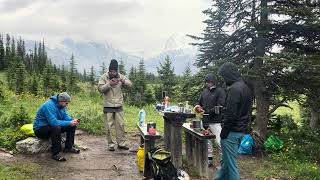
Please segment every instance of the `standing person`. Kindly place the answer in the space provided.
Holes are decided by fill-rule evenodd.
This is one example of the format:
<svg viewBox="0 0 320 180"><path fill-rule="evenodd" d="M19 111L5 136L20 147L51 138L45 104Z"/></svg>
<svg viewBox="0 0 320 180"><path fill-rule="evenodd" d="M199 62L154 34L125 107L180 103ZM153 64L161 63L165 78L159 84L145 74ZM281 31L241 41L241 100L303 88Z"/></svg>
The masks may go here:
<svg viewBox="0 0 320 180"><path fill-rule="evenodd" d="M218 123L212 123L212 119L218 118L219 115L215 114L214 110L215 106L224 106L225 100L225 92L223 88L219 87L216 86L216 84L217 78L212 74L208 74L205 78L205 88L200 96L198 103L195 108L198 113L202 112L206 114L209 114L209 119L203 119L203 125L206 129L207 128L209 127L212 133L216 135L216 141L219 145L220 143L220 138L218 138L221 130L221 125ZM211 166L213 165L213 145L211 141L212 140L208 140L208 165Z"/></svg>
<svg viewBox="0 0 320 180"><path fill-rule="evenodd" d="M53 96L47 101L43 104L41 106L37 112L33 125L33 129L37 137L44 139L50 138L52 142L51 150L53 159L59 161L67 161L61 154L61 133L65 132L67 133L66 137L65 146L64 152L76 153L76 154L80 153L80 150L74 147L74 138L75 134L76 126L79 122L79 119L75 119L68 115L66 108L70 102L71 98L66 92L64 92L57 95Z"/></svg>
<svg viewBox="0 0 320 180"><path fill-rule="evenodd" d="M118 72L118 63L116 59L112 59L109 66L109 71L101 76L98 85L98 90L103 94L104 100L104 110L103 108L105 123L107 140L108 144L108 151L115 151L115 143L117 143L119 149L128 150L130 148L126 145L125 138L124 123L123 100L123 95L122 88L126 86L127 87L131 87L132 85L131 81L124 76ZM113 134L111 131L111 127L112 129L115 125L115 139Z"/></svg>
<svg viewBox="0 0 320 180"><path fill-rule="evenodd" d="M222 76L228 87L227 91L226 100L226 108L224 114L224 119L221 133L220 135L221 139L222 159L221 163L221 167L218 171L215 178L217 180L239 180L240 177L237 164L237 160L238 154L237 152L242 138L249 128L249 122L251 118L251 110L252 106L253 94L251 90L243 80L239 72L234 64L227 62L222 65L219 70L219 74Z"/></svg>

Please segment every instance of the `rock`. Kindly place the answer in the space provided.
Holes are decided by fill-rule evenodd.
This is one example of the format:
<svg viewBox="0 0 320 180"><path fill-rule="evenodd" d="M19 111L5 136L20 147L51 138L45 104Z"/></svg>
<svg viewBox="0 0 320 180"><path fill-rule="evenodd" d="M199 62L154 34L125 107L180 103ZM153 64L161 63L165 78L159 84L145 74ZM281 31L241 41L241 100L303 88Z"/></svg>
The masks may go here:
<svg viewBox="0 0 320 180"><path fill-rule="evenodd" d="M78 129L75 131L75 135L77 136L78 135L82 135L86 133L82 130Z"/></svg>
<svg viewBox="0 0 320 180"><path fill-rule="evenodd" d="M29 138L20 141L16 143L16 148L19 153L22 153L33 154L47 151L50 149L51 145L50 141L47 141L43 140L33 137L27 137Z"/></svg>
<svg viewBox="0 0 320 180"><path fill-rule="evenodd" d="M7 152L3 151L0 150L0 162L3 161L8 162L16 160L15 159L13 155Z"/></svg>

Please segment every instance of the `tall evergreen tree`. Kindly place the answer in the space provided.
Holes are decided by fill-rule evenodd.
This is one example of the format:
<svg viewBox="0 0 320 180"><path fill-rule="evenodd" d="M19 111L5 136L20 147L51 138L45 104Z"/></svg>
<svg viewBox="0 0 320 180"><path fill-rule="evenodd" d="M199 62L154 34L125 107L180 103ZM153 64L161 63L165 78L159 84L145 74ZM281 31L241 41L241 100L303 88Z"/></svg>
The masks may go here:
<svg viewBox="0 0 320 180"><path fill-rule="evenodd" d="M162 88L163 88L162 91L167 91L169 96L173 96L174 94L174 87L176 84L176 77L174 73L174 68L170 59L167 55L163 63L160 63L160 67L157 67L157 71L161 82Z"/></svg>
<svg viewBox="0 0 320 180"><path fill-rule="evenodd" d="M283 69L279 69L278 63L268 64L266 59L275 57L284 52L293 51L302 53L319 52L319 2L315 1L278 1L256 0L233 0L229 1L217 0L213 0L213 7L203 12L210 17L205 21L206 25L202 37L190 36L202 42L193 44L200 47L200 54L197 61L198 67L204 67L208 65L217 67L226 61L231 61L238 64L244 74L249 73L253 81L257 112L256 121L257 127L262 137L266 137L268 119L271 113L285 102L288 98L280 82L282 78L286 79L286 73L279 73L284 71L294 65L288 65ZM274 52L274 47L280 47L280 53ZM282 60L278 58L278 62Z"/></svg>
<svg viewBox="0 0 320 180"><path fill-rule="evenodd" d="M43 92L46 97L50 96L51 95L50 86L51 88L51 83L52 79L51 81L52 76L51 69L49 66L45 66L43 69L42 77L43 87L44 92Z"/></svg>
<svg viewBox="0 0 320 180"><path fill-rule="evenodd" d="M88 78L86 77L88 76L85 68L83 71L82 79L83 81L87 81Z"/></svg>
<svg viewBox="0 0 320 180"><path fill-rule="evenodd" d="M69 62L69 83L68 83L69 85L68 90L69 88L72 92L76 92L78 90L77 85L77 75L76 64L73 53L72 55Z"/></svg>
<svg viewBox="0 0 320 180"><path fill-rule="evenodd" d="M11 57L15 57L16 55L16 45L14 37L11 37Z"/></svg>
<svg viewBox="0 0 320 180"><path fill-rule="evenodd" d="M61 75L60 73L61 79L61 90L65 92L66 90L67 92L67 75L66 70L64 65L62 65L61 70Z"/></svg>
<svg viewBox="0 0 320 180"><path fill-rule="evenodd" d="M16 61L16 66L14 67L16 76L15 81L16 79L15 85L16 93L20 94L24 92L27 89L25 89L27 76L27 72L26 72L24 63L22 61L21 57L17 57L18 59L17 63Z"/></svg>
<svg viewBox="0 0 320 180"><path fill-rule="evenodd" d="M92 65L90 69L89 82L91 86L91 92L94 92L96 88L95 89L96 84L95 73L94 67Z"/></svg>
<svg viewBox="0 0 320 180"><path fill-rule="evenodd" d="M39 85L38 83L39 79L37 75L34 73L30 76L30 77L28 85L29 85L29 89L28 87L29 92L35 95L38 95L38 85Z"/></svg>
<svg viewBox="0 0 320 180"><path fill-rule="evenodd" d="M38 51L37 53L38 49L37 51L38 48L37 47L36 41L34 45L33 56L33 65L34 71L38 72L39 74L41 72L39 68Z"/></svg>
<svg viewBox="0 0 320 180"><path fill-rule="evenodd" d="M126 75L125 67L124 62L121 58L119 65L119 72L124 75Z"/></svg>
<svg viewBox="0 0 320 180"><path fill-rule="evenodd" d="M5 68L5 52L3 39L3 35L1 33L0 35L0 70L6 69Z"/></svg>
<svg viewBox="0 0 320 180"><path fill-rule="evenodd" d="M7 68L9 64L11 57L11 51L10 46L11 48L10 42L11 44L11 39L9 34L6 34L6 42L5 55L4 68Z"/></svg>
<svg viewBox="0 0 320 180"><path fill-rule="evenodd" d="M193 85L195 84L193 76L190 68L190 64L188 64L184 71L182 76L179 81L178 86L179 84L179 89L178 87L179 92L175 94L178 94L179 100L181 102L188 101L194 103L195 99L197 99L199 95L198 94L197 88Z"/></svg>
<svg viewBox="0 0 320 180"><path fill-rule="evenodd" d="M104 61L100 67L101 68L100 72L100 75L104 74L105 72L106 74L106 65Z"/></svg>

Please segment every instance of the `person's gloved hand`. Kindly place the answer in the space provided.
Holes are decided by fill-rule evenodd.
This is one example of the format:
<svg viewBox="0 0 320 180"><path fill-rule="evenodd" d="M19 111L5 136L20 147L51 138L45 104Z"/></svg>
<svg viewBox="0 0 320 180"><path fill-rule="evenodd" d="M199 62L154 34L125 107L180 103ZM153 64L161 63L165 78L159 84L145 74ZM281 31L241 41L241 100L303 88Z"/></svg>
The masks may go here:
<svg viewBox="0 0 320 180"><path fill-rule="evenodd" d="M222 139L226 139L227 138L230 131L231 130L227 127L223 127L220 134L220 138Z"/></svg>
<svg viewBox="0 0 320 180"><path fill-rule="evenodd" d="M110 85L112 86L116 86L118 84L119 80L116 78L114 78L110 80Z"/></svg>

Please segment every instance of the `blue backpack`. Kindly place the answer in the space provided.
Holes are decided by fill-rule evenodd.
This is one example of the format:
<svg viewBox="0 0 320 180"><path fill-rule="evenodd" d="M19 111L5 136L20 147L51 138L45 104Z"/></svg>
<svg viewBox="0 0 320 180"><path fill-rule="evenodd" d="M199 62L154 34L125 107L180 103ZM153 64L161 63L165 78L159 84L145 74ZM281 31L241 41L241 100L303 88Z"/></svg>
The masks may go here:
<svg viewBox="0 0 320 180"><path fill-rule="evenodd" d="M253 138L249 135L251 134L248 134L244 136L241 141L238 151L239 154L244 154L248 155L252 154L253 148L255 145Z"/></svg>

